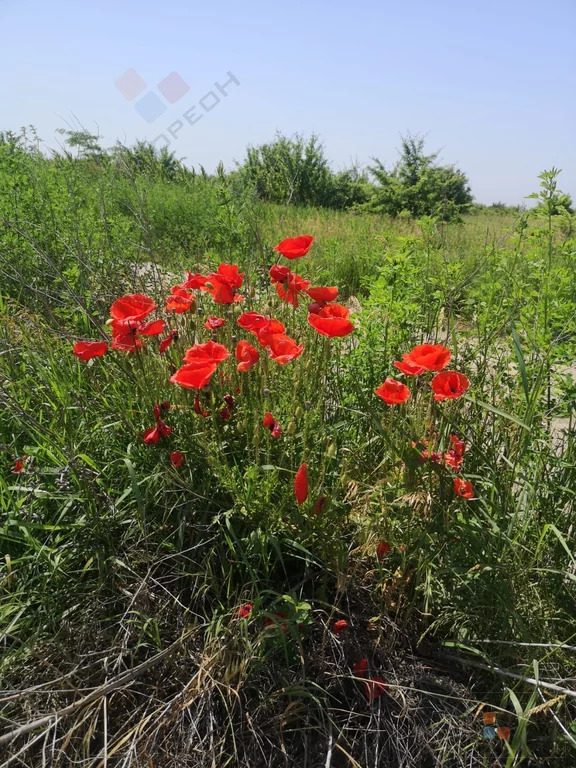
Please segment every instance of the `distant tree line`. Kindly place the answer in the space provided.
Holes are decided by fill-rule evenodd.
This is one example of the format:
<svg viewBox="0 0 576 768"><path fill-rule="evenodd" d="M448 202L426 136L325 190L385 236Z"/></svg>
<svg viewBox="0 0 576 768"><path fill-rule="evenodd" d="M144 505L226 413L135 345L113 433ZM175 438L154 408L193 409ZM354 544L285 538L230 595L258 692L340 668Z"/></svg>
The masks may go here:
<svg viewBox="0 0 576 768"><path fill-rule="evenodd" d="M118 143L110 149L102 148L99 137L85 130L61 130L64 139L63 156L96 164L113 165L119 173L135 176L141 175L176 184L199 175L206 179L228 177L229 181L250 192L261 201L287 205L301 205L382 213L392 216L432 216L442 220L456 220L464 213L485 210L496 213L518 212L518 206L509 206L499 202L486 206L474 202L467 175L453 165L443 165L438 162L439 152L426 153L424 137L410 135L402 137L398 161L389 169L377 157L365 170L354 165L345 170L333 171L316 134L307 139L299 133L289 137L277 133L273 141L257 146L248 146L244 160L228 174L221 165L213 178L201 165L198 171L188 167L166 147L158 148L146 141L137 141L131 148ZM0 132L0 144L10 144L34 152L34 141L30 140L30 131L19 134ZM556 214L572 213L574 209L570 196L558 190L551 204Z"/></svg>

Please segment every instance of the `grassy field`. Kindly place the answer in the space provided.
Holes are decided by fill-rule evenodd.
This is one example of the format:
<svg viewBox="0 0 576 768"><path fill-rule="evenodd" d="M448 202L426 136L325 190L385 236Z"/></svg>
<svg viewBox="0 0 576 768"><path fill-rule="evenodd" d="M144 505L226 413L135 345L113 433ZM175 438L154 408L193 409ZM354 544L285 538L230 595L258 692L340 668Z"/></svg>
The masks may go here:
<svg viewBox="0 0 576 768"><path fill-rule="evenodd" d="M460 766L573 765L576 758L575 652L575 453L576 241L566 216L477 214L455 224L260 204L231 179L194 177L171 183L93 160L52 159L0 145L0 583L1 765L166 766ZM354 329L342 337L321 335L316 328L337 328L306 306L313 300L301 291L299 307L283 301L268 272L278 262L317 286L336 286ZM164 309L172 287L185 281L188 270L217 282L219 263L238 265L244 276L232 286L244 300L226 303L192 282L181 313ZM213 340L231 354L209 367L209 387L190 389L176 383L187 350ZM450 350L418 374L402 373L394 363L422 343ZM78 340L110 342L122 332L141 341L84 361L72 352ZM279 320L294 343L261 338L241 316L252 311ZM289 261L272 249L281 239L305 234L316 238L307 256ZM119 308L117 298L137 293L153 299L142 317ZM237 370L236 346L243 340L260 356L250 370ZM483 738L484 712L496 712L496 725L510 729L509 738ZM389 377L402 384L392 405L374 393ZM154 320L165 320L161 336L140 336ZM441 368L463 374L455 384L438 380ZM210 315L226 322L208 329ZM161 355L159 339L171 342Z"/></svg>

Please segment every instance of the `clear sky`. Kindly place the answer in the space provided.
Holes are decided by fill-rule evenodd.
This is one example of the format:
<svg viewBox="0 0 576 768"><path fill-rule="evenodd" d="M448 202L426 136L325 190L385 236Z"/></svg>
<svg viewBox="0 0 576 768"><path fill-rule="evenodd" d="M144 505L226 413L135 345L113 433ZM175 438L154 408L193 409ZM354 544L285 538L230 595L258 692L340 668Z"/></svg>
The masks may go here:
<svg viewBox="0 0 576 768"><path fill-rule="evenodd" d="M576 199L576 0L485 0L481 2L413 0L405 3L376 0L283 3L217 0L142 0L83 2L79 0L0 0L0 131L33 123L47 146L56 146L56 129L80 125L103 136L105 146L145 138L164 145L163 133L178 156L212 171L220 159L228 167L242 159L246 145L271 140L276 131L318 133L336 170L355 162L365 166L376 155L388 166L395 161L401 133L425 133L429 150L441 149L441 160L455 164L468 174L475 197L481 202L518 203L537 187L537 173L554 165L563 169L559 185ZM141 92L128 101L114 82L130 68L141 76ZM170 72L177 72L190 88L180 99L173 83L163 96L156 87ZM213 83L225 84L231 71L240 84L226 87L227 96L220 95ZM166 110L150 123L144 117L157 108Z"/></svg>

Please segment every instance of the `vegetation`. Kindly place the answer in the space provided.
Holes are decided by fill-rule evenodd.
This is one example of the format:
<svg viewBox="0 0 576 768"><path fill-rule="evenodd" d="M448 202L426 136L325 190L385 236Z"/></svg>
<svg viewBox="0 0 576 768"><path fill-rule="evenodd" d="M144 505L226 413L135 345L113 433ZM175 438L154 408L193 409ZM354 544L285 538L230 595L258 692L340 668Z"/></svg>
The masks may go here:
<svg viewBox="0 0 576 768"><path fill-rule="evenodd" d="M574 555L576 267L576 245L567 208L558 213L558 171L543 172L533 211L484 211L447 223L436 202L413 217L334 209L315 199L256 196L246 168L210 177L143 145L100 152L92 138L48 159L30 134L0 140L0 538L1 712L0 756L13 765L361 765L459 766L574 765L576 733L573 673L576 560ZM509 738L483 739L482 712L495 712L498 726L510 729ZM437 174L431 158L415 170L416 187ZM282 245L283 238L306 234L314 238ZM409 177L399 167L391 184Z"/></svg>

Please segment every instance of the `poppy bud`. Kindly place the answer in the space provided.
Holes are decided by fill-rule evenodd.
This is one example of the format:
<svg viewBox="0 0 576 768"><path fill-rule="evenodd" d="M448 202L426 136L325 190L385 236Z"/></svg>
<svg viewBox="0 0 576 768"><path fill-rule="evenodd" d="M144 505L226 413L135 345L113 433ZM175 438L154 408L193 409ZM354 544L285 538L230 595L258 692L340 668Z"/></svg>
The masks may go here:
<svg viewBox="0 0 576 768"><path fill-rule="evenodd" d="M332 458L336 455L337 449L335 444L331 443L328 447L326 453L326 454L328 458Z"/></svg>
<svg viewBox="0 0 576 768"><path fill-rule="evenodd" d="M235 401L233 396L229 394L225 394L227 395L224 395L223 399L227 406L230 411L232 411L235 407Z"/></svg>
<svg viewBox="0 0 576 768"><path fill-rule="evenodd" d="M240 421L239 423L238 421L236 428L238 433L240 434L244 434L246 430L246 425L244 421Z"/></svg>
<svg viewBox="0 0 576 768"><path fill-rule="evenodd" d="M299 406L298 406L295 411L295 416L298 420L299 419L303 416L303 411L301 407Z"/></svg>
<svg viewBox="0 0 576 768"><path fill-rule="evenodd" d="M288 425L286 429L286 433L290 435L294 435L296 431L296 426L295 424L292 420Z"/></svg>
<svg viewBox="0 0 576 768"><path fill-rule="evenodd" d="M269 396L270 392L271 391L267 388L264 388L262 393L264 397L265 397Z"/></svg>
<svg viewBox="0 0 576 768"><path fill-rule="evenodd" d="M308 410L310 409L312 404L311 401L307 400L304 405L306 410Z"/></svg>

